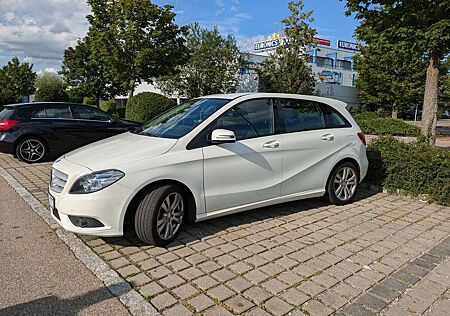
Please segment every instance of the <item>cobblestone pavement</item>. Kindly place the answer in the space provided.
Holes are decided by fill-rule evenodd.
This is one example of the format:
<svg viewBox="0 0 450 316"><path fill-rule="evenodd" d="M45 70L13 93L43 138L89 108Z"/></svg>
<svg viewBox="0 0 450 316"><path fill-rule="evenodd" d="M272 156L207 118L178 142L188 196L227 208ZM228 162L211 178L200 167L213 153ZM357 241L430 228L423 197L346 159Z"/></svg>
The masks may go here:
<svg viewBox="0 0 450 316"><path fill-rule="evenodd" d="M407 198L365 191L361 191L353 204L339 207L327 204L320 199L312 199L259 209L185 226L174 243L165 248L142 245L131 232L122 238L101 238L80 236L86 243L131 284L164 315L186 315L190 314L217 315L243 314L248 315L326 315L330 314L357 315L383 314L390 315L411 315L416 314L447 315L450 308L450 208ZM25 165L6 155L0 155L0 164L38 199L46 205L46 193L51 163Z"/></svg>

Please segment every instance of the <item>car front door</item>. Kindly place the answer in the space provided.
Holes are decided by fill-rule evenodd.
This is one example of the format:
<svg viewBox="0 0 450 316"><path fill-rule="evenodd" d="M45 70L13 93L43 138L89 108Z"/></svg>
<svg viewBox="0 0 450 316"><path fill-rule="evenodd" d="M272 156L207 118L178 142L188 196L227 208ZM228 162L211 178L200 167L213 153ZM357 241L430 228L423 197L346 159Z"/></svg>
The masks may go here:
<svg viewBox="0 0 450 316"><path fill-rule="evenodd" d="M204 162L204 188L207 213L227 209L279 197L281 188L281 177L283 154L283 143L281 137L277 133L273 104L272 100L264 98L245 101L233 107L217 119L210 130L216 129L225 129L233 131L236 137L236 142L217 145L210 145L203 148Z"/></svg>
<svg viewBox="0 0 450 316"><path fill-rule="evenodd" d="M282 138L284 145L284 153L281 196L300 193L311 194L318 193L324 190L330 168L333 164L335 159L333 155L341 150L343 143L340 130L330 127L327 123L326 117L322 111L319 103L313 101L298 99L279 99L274 102L277 104L280 114L280 118L284 131Z"/></svg>
<svg viewBox="0 0 450 316"><path fill-rule="evenodd" d="M121 128L119 132L118 130L110 129L112 126L112 120L110 115L91 106L76 105L72 105L71 107L75 118L77 119L79 125L79 129L78 133L83 145L84 145L109 137L117 134L124 131Z"/></svg>

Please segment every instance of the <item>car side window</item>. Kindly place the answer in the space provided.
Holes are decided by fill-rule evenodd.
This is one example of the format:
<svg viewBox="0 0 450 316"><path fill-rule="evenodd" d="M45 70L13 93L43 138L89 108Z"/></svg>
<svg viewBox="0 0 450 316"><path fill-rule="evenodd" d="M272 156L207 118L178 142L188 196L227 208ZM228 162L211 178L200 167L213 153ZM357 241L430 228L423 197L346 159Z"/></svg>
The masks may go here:
<svg viewBox="0 0 450 316"><path fill-rule="evenodd" d="M43 108L38 110L33 114L32 118L47 118L47 117L46 113L45 108Z"/></svg>
<svg viewBox="0 0 450 316"><path fill-rule="evenodd" d="M45 108L46 116L47 118L54 119L72 119L72 115L70 111L69 106L49 106Z"/></svg>
<svg viewBox="0 0 450 316"><path fill-rule="evenodd" d="M326 128L325 118L317 103L312 101L307 100L295 99L286 99L281 102L282 115L285 131L286 133L304 131L311 130L322 129Z"/></svg>
<svg viewBox="0 0 450 316"><path fill-rule="evenodd" d="M258 99L246 101L235 106L222 115L217 121L217 128L221 128L231 130L235 133L237 140L241 140L251 138L265 136L274 134L274 114L272 102L270 99Z"/></svg>
<svg viewBox="0 0 450 316"><path fill-rule="evenodd" d="M103 121L108 121L111 119L110 115L91 106L74 106L76 107L72 107L72 109L74 113L75 118L84 120Z"/></svg>
<svg viewBox="0 0 450 316"><path fill-rule="evenodd" d="M329 128L340 128L351 127L351 124L347 121L343 115L336 110L329 106L325 104L320 104L321 109L325 116L326 123Z"/></svg>

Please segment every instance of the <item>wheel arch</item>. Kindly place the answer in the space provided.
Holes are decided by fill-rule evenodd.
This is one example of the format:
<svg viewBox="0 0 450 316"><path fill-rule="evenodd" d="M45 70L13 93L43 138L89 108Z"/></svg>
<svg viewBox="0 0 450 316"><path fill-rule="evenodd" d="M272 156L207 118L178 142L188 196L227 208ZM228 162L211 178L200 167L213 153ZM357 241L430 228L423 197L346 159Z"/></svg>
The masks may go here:
<svg viewBox="0 0 450 316"><path fill-rule="evenodd" d="M27 138L33 138L31 137L37 138L43 142L48 152L50 152L50 148L49 143L47 139L41 135L33 133L27 133L18 137L14 144L14 153L16 153L17 149L17 147L21 141Z"/></svg>
<svg viewBox="0 0 450 316"><path fill-rule="evenodd" d="M183 188L184 197L187 199L188 204L187 219L190 221L196 221L196 215L197 205L194 194L193 195L192 191L187 185L180 181L172 179L160 179L147 184L141 188L139 190L131 199L126 208L122 223L122 228L126 225L130 223L134 223L134 219L137 207L144 193L150 189L169 184L177 185Z"/></svg>
<svg viewBox="0 0 450 316"><path fill-rule="evenodd" d="M331 176L336 168L343 163L347 162L351 163L356 167L358 174L359 178L361 178L361 174L360 176L361 171L360 166L358 162L355 158L351 157L346 157L344 158L343 158L334 164L334 165L329 172L327 180L325 186L325 190L327 190L329 182L331 178Z"/></svg>

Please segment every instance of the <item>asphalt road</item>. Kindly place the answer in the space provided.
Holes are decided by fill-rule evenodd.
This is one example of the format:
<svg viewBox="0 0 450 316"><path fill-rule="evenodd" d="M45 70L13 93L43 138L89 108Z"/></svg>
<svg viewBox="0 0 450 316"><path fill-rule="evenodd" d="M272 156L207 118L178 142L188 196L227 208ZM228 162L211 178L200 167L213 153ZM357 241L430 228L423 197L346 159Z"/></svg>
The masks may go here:
<svg viewBox="0 0 450 316"><path fill-rule="evenodd" d="M56 235L4 180L0 176L0 315L109 315L129 315L128 311L78 259L72 253L69 249Z"/></svg>

